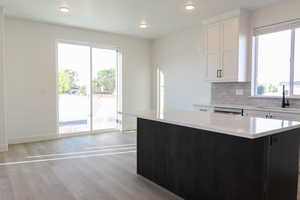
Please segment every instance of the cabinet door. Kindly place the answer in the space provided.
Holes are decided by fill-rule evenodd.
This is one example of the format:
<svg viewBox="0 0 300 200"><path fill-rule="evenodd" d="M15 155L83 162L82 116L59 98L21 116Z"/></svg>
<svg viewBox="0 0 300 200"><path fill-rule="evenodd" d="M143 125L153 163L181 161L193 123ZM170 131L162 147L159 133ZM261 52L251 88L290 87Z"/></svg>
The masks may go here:
<svg viewBox="0 0 300 200"><path fill-rule="evenodd" d="M218 69L220 69L220 48L221 44L220 39L220 23L215 23L217 24L208 25L207 30L207 79L210 80L217 80L219 79L218 74Z"/></svg>
<svg viewBox="0 0 300 200"><path fill-rule="evenodd" d="M299 149L299 129L288 131L283 133L270 136L270 140L268 160L268 169L267 194L268 200L296 200L297 198L298 167Z"/></svg>
<svg viewBox="0 0 300 200"><path fill-rule="evenodd" d="M196 111L205 112L209 112L213 111L212 107L211 106L203 105L194 105L194 110Z"/></svg>
<svg viewBox="0 0 300 200"><path fill-rule="evenodd" d="M216 80L220 79L220 73L218 76L218 72L219 68L218 69L219 63L219 55L213 54L208 54L207 57L207 79L210 80Z"/></svg>
<svg viewBox="0 0 300 200"><path fill-rule="evenodd" d="M300 121L300 115L298 114L283 113L277 112L271 112L271 114L272 118L276 119L287 120L296 121Z"/></svg>
<svg viewBox="0 0 300 200"><path fill-rule="evenodd" d="M222 41L222 80L230 81L234 81L237 80L238 72L238 52L239 30L239 22L238 18L235 18L224 21L222 24L222 30L223 34L221 35L223 36Z"/></svg>
<svg viewBox="0 0 300 200"><path fill-rule="evenodd" d="M270 112L261 111L251 110L245 110L244 113L245 116L256 117L266 118L268 114L269 116L270 114Z"/></svg>

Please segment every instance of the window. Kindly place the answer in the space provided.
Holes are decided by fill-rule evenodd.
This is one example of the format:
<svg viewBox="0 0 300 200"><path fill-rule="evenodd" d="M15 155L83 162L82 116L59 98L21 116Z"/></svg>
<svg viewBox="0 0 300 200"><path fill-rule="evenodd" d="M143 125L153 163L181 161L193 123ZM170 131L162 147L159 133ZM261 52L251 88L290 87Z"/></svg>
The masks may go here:
<svg viewBox="0 0 300 200"><path fill-rule="evenodd" d="M159 68L157 70L157 111L160 111L158 112L163 113L164 109L165 93L165 80L163 71Z"/></svg>
<svg viewBox="0 0 300 200"><path fill-rule="evenodd" d="M300 28L290 28L294 26L290 24L287 28L278 30L258 33L255 37L255 69L253 94L256 96L281 96L282 94L283 86L285 86L286 94L290 96L300 96Z"/></svg>
<svg viewBox="0 0 300 200"><path fill-rule="evenodd" d="M300 28L299 28L295 30L295 45L294 62L294 83L293 81L294 89L293 87L294 91L293 94L296 95L300 95Z"/></svg>

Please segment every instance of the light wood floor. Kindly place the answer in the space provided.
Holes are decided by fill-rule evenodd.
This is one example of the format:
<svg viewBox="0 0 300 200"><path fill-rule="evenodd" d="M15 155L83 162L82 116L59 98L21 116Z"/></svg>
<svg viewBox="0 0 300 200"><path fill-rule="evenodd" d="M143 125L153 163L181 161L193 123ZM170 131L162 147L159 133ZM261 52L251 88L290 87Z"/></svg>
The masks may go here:
<svg viewBox="0 0 300 200"><path fill-rule="evenodd" d="M0 200L174 200L181 199L154 184L136 175L136 135L133 133L129 134L111 133L92 136L84 136L43 142L15 145L9 146L9 151L4 153L0 153Z"/></svg>
<svg viewBox="0 0 300 200"><path fill-rule="evenodd" d="M159 187L136 175L136 135L132 133L130 134L110 133L93 136L84 136L50 141L16 145L11 145L8 152L0 153L0 199L3 200L174 200L179 199L178 197Z"/></svg>

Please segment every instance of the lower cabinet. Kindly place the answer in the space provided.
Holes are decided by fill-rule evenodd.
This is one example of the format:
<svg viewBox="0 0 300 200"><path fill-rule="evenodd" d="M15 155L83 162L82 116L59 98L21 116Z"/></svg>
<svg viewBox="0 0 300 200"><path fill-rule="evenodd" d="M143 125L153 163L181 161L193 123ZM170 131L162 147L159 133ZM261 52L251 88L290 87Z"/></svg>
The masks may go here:
<svg viewBox="0 0 300 200"><path fill-rule="evenodd" d="M300 114L287 113L283 112L269 111L249 110L244 110L244 115L247 116L253 116L258 117L269 118L285 120L300 121Z"/></svg>
<svg viewBox="0 0 300 200"><path fill-rule="evenodd" d="M269 153L267 158L268 160L268 170L266 176L266 189L266 199L271 200L285 200L292 199L296 200L297 198L298 167L296 163L299 163L299 132L300 130L296 130L286 134L285 133L276 135L270 137Z"/></svg>
<svg viewBox="0 0 300 200"><path fill-rule="evenodd" d="M196 111L207 112L213 112L214 108L213 110L213 107L204 105L193 105L193 109Z"/></svg>
<svg viewBox="0 0 300 200"><path fill-rule="evenodd" d="M254 139L249 139L196 129L165 123L150 120L138 119L137 148L137 173L187 200L197 200L201 199L216 200L296 200L297 191L298 167L299 130L290 131L280 134Z"/></svg>
<svg viewBox="0 0 300 200"><path fill-rule="evenodd" d="M272 111L272 112L261 111L245 110L244 114L246 115L244 116L254 116L263 117L263 118L267 117L275 119L283 120L300 121L300 114L284 113L280 112L276 112ZM299 157L299 162L298 167L299 165L299 170L298 170L300 173L300 159ZM300 153L300 149L299 147L299 151ZM299 155L300 157L300 154Z"/></svg>
<svg viewBox="0 0 300 200"><path fill-rule="evenodd" d="M271 113L269 112L264 111L250 110L244 110L244 115L247 116L252 116L265 118L266 117Z"/></svg>
<svg viewBox="0 0 300 200"><path fill-rule="evenodd" d="M271 112L271 114L272 118L276 119L289 120L296 121L300 121L300 114L283 113L277 112Z"/></svg>

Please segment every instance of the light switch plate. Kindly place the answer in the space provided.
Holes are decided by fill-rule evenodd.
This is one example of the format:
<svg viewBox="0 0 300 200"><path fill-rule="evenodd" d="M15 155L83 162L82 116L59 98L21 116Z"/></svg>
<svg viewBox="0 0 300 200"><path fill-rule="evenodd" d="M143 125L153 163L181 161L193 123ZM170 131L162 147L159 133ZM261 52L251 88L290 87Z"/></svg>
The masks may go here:
<svg viewBox="0 0 300 200"><path fill-rule="evenodd" d="M244 95L244 90L242 89L236 89L236 95L240 95L238 96Z"/></svg>

